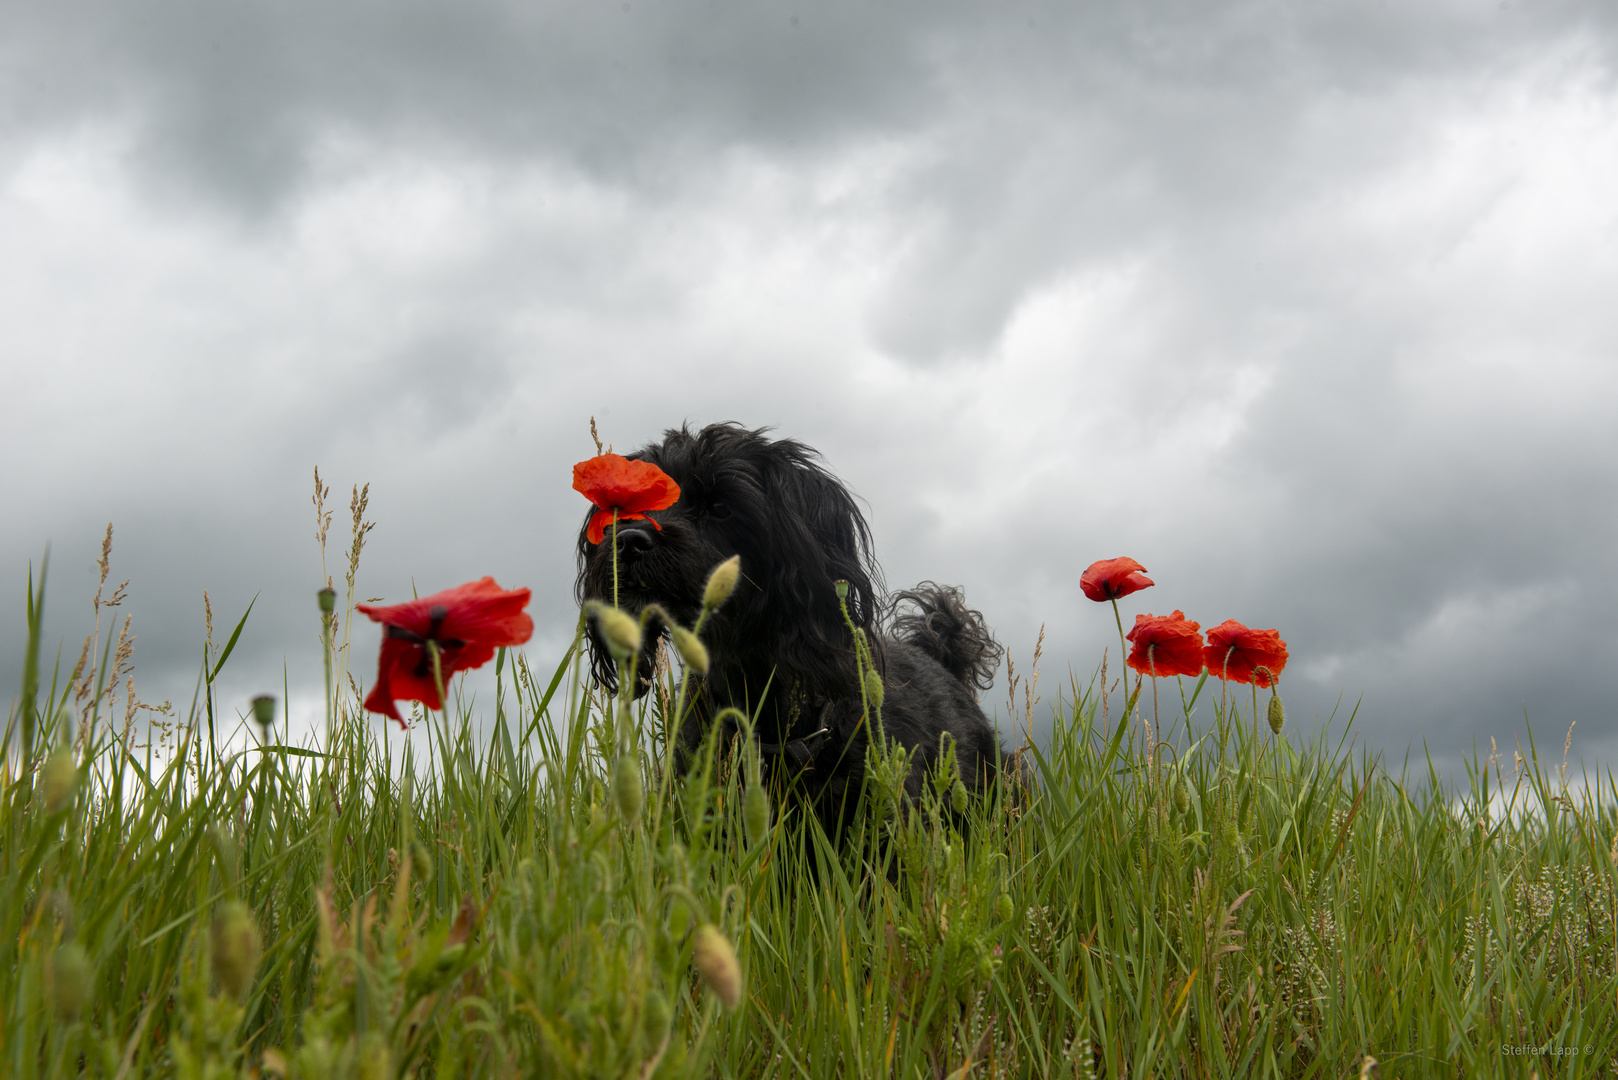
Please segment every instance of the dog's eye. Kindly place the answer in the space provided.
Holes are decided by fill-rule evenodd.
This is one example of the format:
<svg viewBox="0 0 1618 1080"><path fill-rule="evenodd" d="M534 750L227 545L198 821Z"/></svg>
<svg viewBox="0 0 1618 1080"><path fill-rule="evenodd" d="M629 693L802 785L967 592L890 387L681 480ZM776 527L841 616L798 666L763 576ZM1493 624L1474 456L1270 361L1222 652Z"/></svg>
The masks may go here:
<svg viewBox="0 0 1618 1080"><path fill-rule="evenodd" d="M713 501L709 507L709 512L710 516L716 519L724 519L731 516L731 510L727 503L720 501Z"/></svg>

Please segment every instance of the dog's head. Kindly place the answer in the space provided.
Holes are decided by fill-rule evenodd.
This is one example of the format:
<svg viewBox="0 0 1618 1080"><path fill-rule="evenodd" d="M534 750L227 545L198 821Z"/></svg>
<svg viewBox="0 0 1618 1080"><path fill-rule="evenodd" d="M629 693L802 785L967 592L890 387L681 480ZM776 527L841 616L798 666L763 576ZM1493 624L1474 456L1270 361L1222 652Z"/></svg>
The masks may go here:
<svg viewBox="0 0 1618 1080"><path fill-rule="evenodd" d="M814 449L790 439L769 439L764 432L729 423L709 425L694 433L686 427L666 431L664 439L626 456L655 463L680 486L680 497L669 509L650 513L657 526L644 521L620 522L617 537L618 606L635 613L655 601L685 626L697 619L706 582L713 568L732 555L740 555L741 579L733 596L705 622L702 636L711 656L710 686L725 686L732 701L743 692L756 696L773 672L775 694L787 685L824 698L846 691L855 679L850 636L837 602L835 581L848 581L848 613L869 635L875 616L880 574L872 557L868 526L848 490L822 466ZM612 600L614 587L612 535L595 545L580 528L576 598ZM590 639L593 671L601 685L616 687L616 670L593 630ZM651 647L643 649L639 682L650 675Z"/></svg>

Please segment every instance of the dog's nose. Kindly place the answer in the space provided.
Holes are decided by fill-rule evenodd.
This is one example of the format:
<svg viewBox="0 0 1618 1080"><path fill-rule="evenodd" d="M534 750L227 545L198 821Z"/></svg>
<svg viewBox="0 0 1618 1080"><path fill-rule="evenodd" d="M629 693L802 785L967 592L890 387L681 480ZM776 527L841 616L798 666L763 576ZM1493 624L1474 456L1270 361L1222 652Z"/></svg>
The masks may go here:
<svg viewBox="0 0 1618 1080"><path fill-rule="evenodd" d="M655 542L652 530L638 527L625 527L621 525L617 537L618 551L621 558L630 559L649 553Z"/></svg>

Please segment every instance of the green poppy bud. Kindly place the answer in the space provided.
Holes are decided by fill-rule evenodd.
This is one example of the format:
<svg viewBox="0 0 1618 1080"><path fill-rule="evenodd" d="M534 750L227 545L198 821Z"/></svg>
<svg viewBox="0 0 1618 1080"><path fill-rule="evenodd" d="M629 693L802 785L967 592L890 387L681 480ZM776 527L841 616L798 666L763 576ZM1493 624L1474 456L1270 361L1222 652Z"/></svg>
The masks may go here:
<svg viewBox="0 0 1618 1080"><path fill-rule="evenodd" d="M648 990L644 1000L642 1017L644 1034L647 1044L652 1048L660 1047L669 1035L672 1022L672 1009L667 997L655 987Z"/></svg>
<svg viewBox="0 0 1618 1080"><path fill-rule="evenodd" d="M864 676L864 684L866 696L869 704L872 708L878 709L882 708L884 697L884 685L880 675L873 669L868 669Z"/></svg>
<svg viewBox="0 0 1618 1080"><path fill-rule="evenodd" d="M984 980L992 979L995 969L995 965L993 957L986 953L979 956L977 964L977 975Z"/></svg>
<svg viewBox="0 0 1618 1080"><path fill-rule="evenodd" d="M762 843L769 833L771 818L771 810L768 797L762 785L754 782L746 787L743 799L743 817L749 845L755 847Z"/></svg>
<svg viewBox="0 0 1618 1080"><path fill-rule="evenodd" d="M619 814L624 821L632 826L638 825L644 802L644 791L638 763L632 753L619 756L614 765L612 777L612 788Z"/></svg>
<svg viewBox="0 0 1618 1080"><path fill-rule="evenodd" d="M1221 824L1221 838L1226 846L1233 849L1239 845L1240 835L1235 815L1227 812Z"/></svg>
<svg viewBox="0 0 1618 1080"><path fill-rule="evenodd" d="M1268 719L1269 725L1274 733L1279 734L1282 730L1285 720L1284 707L1278 693L1272 693L1268 708Z"/></svg>
<svg viewBox="0 0 1618 1080"><path fill-rule="evenodd" d="M740 558L737 554L719 564L712 572L706 584L703 600L703 609L710 610L718 608L732 595L738 583L740 570Z"/></svg>
<svg viewBox="0 0 1618 1080"><path fill-rule="evenodd" d="M213 975L230 996L239 1001L243 999L252 985L259 963L262 945L260 931L252 914L245 904L236 898L223 901L215 914L211 929L211 956Z"/></svg>
<svg viewBox="0 0 1618 1080"><path fill-rule="evenodd" d="M596 608L595 615L598 629L612 656L621 662L638 654L642 641L641 628L638 621L618 608L603 604Z"/></svg>
<svg viewBox="0 0 1618 1080"><path fill-rule="evenodd" d="M696 932L693 945L693 963L703 981L729 1010L737 1009L742 999L742 978L738 960L733 946L722 932L712 924L703 924Z"/></svg>
<svg viewBox="0 0 1618 1080"><path fill-rule="evenodd" d="M53 813L61 809L72 801L76 789L78 777L77 767L71 748L65 745L55 750L42 766L40 773L40 793L47 812Z"/></svg>
<svg viewBox="0 0 1618 1080"><path fill-rule="evenodd" d="M951 806L957 814L964 814L967 808L969 795L963 781L957 778L951 786Z"/></svg>
<svg viewBox="0 0 1618 1080"><path fill-rule="evenodd" d="M332 587L325 587L318 591L317 596L320 611L324 614L332 614L335 609L336 592Z"/></svg>
<svg viewBox="0 0 1618 1080"><path fill-rule="evenodd" d="M1190 806L1190 800L1188 786L1183 777L1176 779L1173 791L1173 800L1176 811L1182 815L1188 813Z"/></svg>
<svg viewBox="0 0 1618 1080"><path fill-rule="evenodd" d="M709 669L709 656L705 646L691 630L674 624L670 629L674 645L685 664L699 675L706 675Z"/></svg>
<svg viewBox="0 0 1618 1080"><path fill-rule="evenodd" d="M357 1080L392 1080L395 1075L391 1049L387 1040L381 1032L373 1030L365 1033L360 1039L355 1063Z"/></svg>
<svg viewBox="0 0 1618 1080"><path fill-rule="evenodd" d="M61 1022L69 1023L75 1020L89 1002L94 982L94 969L84 948L76 942L67 942L56 948L50 955L47 962L47 998L52 1009Z"/></svg>
<svg viewBox="0 0 1618 1080"><path fill-rule="evenodd" d="M1014 913L1014 904L1009 894L1003 893L996 900L996 914L1001 921L1009 921Z"/></svg>

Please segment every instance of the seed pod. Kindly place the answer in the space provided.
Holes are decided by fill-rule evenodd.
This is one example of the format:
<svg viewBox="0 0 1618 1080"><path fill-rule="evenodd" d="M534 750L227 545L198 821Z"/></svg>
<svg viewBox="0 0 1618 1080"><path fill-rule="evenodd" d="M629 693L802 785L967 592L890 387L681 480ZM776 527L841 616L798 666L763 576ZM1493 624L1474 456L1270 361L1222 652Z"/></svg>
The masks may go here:
<svg viewBox="0 0 1618 1080"><path fill-rule="evenodd" d="M638 825L644 802L644 791L638 764L633 754L624 754L619 757L614 765L612 777L612 789L618 811L624 822L632 826Z"/></svg>
<svg viewBox="0 0 1618 1080"><path fill-rule="evenodd" d="M645 1038L650 1048L660 1047L669 1034L672 1021L672 1011L668 998L655 987L648 990L644 1000L642 1019Z"/></svg>
<svg viewBox="0 0 1618 1080"><path fill-rule="evenodd" d="M619 609L605 604L596 607L594 612L598 631L605 642L611 655L617 660L626 660L636 655L640 649L642 638L640 624L636 619Z"/></svg>
<svg viewBox="0 0 1618 1080"><path fill-rule="evenodd" d="M1182 815L1188 812L1190 807L1190 800L1188 787L1183 777L1176 778L1173 793L1173 800L1176 811Z"/></svg>
<svg viewBox="0 0 1618 1080"><path fill-rule="evenodd" d="M846 600L849 589L848 581L841 579L834 581L834 588L837 598L841 601Z"/></svg>
<svg viewBox="0 0 1618 1080"><path fill-rule="evenodd" d="M356 1074L359 1080L392 1080L395 1075L391 1051L388 1041L381 1032L373 1030L365 1033L360 1039L356 1061Z"/></svg>
<svg viewBox="0 0 1618 1080"><path fill-rule="evenodd" d="M336 595L335 590L329 586L318 591L317 596L320 611L325 614L330 614L334 612Z"/></svg>
<svg viewBox="0 0 1618 1080"><path fill-rule="evenodd" d="M964 814L968 804L968 791L963 781L957 778L951 786L951 806L957 814Z"/></svg>
<svg viewBox="0 0 1618 1080"><path fill-rule="evenodd" d="M274 722L276 707L276 699L273 695L263 694L251 698L251 706L255 722L262 728L268 729Z"/></svg>
<svg viewBox="0 0 1618 1080"><path fill-rule="evenodd" d="M706 584L703 600L703 609L712 610L723 604L733 593L738 583L740 570L740 556L735 555L721 563L713 570Z"/></svg>
<svg viewBox="0 0 1618 1080"><path fill-rule="evenodd" d="M93 987L94 970L86 952L77 942L67 942L55 949L47 961L47 998L60 1023L70 1023L81 1013L89 1001Z"/></svg>
<svg viewBox="0 0 1618 1080"><path fill-rule="evenodd" d="M670 629L674 645L685 664L699 675L707 675L709 668L709 656L705 646L691 630L674 624Z"/></svg>
<svg viewBox="0 0 1618 1080"><path fill-rule="evenodd" d="M872 708L881 709L884 698L884 685L880 675L873 669L867 669L864 676L864 684L866 696L869 704Z"/></svg>
<svg viewBox="0 0 1618 1080"><path fill-rule="evenodd" d="M54 751L41 768L40 779L40 791L47 813L53 813L61 809L72 801L78 781L77 767L71 749L65 745Z"/></svg>
<svg viewBox="0 0 1618 1080"><path fill-rule="evenodd" d="M743 818L749 845L755 847L762 843L769 834L771 819L771 809L768 796L761 784L753 783L746 787L743 799Z"/></svg>
<svg viewBox="0 0 1618 1080"><path fill-rule="evenodd" d="M213 976L230 995L240 1002L251 987L258 967L262 945L260 931L250 910L239 899L230 899L223 902L215 913L211 929L211 956Z"/></svg>
<svg viewBox="0 0 1618 1080"><path fill-rule="evenodd" d="M734 948L724 934L713 924L704 924L696 931L693 947L693 963L705 984L715 993L727 1009L734 1010L740 1005L742 998L742 977Z"/></svg>
<svg viewBox="0 0 1618 1080"><path fill-rule="evenodd" d="M1282 730L1285 718L1284 707L1278 693L1272 693L1268 708L1268 719L1269 725L1274 733L1279 734Z"/></svg>

